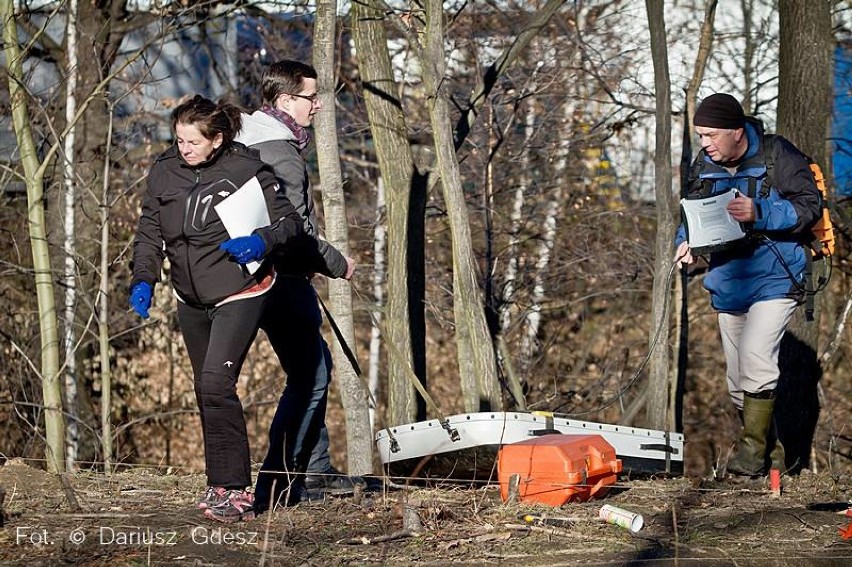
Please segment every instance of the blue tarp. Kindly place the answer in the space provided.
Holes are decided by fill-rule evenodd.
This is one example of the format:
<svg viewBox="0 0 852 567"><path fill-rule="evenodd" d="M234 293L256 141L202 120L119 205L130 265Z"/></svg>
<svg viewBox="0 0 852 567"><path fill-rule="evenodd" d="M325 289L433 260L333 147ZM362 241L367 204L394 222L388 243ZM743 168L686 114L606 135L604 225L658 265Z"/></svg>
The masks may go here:
<svg viewBox="0 0 852 567"><path fill-rule="evenodd" d="M832 157L835 186L835 195L852 198L852 43L838 45L835 55L834 108L832 126L833 153Z"/></svg>

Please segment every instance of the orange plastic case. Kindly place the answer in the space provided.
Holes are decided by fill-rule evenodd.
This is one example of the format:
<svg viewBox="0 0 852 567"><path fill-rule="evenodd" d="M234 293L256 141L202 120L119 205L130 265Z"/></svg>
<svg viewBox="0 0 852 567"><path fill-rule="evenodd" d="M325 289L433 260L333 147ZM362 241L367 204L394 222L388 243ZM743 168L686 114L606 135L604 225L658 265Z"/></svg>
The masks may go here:
<svg viewBox="0 0 852 567"><path fill-rule="evenodd" d="M615 449L601 435L573 435L551 434L502 446L498 452L498 478L503 501L508 500L509 482L512 475L519 474L518 492L521 501L530 501L555 506L560 506L571 501L580 502L605 495L609 486L616 482L618 473L622 471L622 461L616 458Z"/></svg>

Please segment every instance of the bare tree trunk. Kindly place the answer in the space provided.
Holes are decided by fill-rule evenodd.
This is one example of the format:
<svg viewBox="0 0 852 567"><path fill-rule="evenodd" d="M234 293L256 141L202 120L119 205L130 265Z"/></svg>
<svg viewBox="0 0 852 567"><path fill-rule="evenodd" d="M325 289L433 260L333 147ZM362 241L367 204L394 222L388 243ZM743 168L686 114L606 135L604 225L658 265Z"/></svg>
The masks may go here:
<svg viewBox="0 0 852 567"><path fill-rule="evenodd" d="M830 131L832 100L833 39L831 31L830 7L828 2L808 2L804 0L783 0L779 3L780 33L779 71L779 93L777 117L777 131L827 170L829 152L827 139ZM797 311L790 329L797 337L817 353L820 310L816 309L813 324L805 323L801 310ZM814 270L818 273L824 267L815 262Z"/></svg>
<svg viewBox="0 0 852 567"><path fill-rule="evenodd" d="M495 269L494 248L494 221L493 217L494 205L494 174L493 159L497 145L494 133L494 105L488 105L488 140L487 144L489 157L486 164L483 185L483 226L484 262L484 291L486 324L496 346L500 331L498 316L497 298L494 289L494 273ZM499 363L499 357L495 357L495 363Z"/></svg>
<svg viewBox="0 0 852 567"><path fill-rule="evenodd" d="M529 154L528 144L525 140L519 161L521 165L519 182L514 192L514 197L510 215L509 244L507 252L507 265L504 277L503 294L503 304L501 314L501 330L504 334L511 326L513 315L518 312L514 307L517 300L515 296L520 262L518 247L520 243L518 236L520 234L523 210L524 196L528 190L529 184L528 172ZM524 128L525 137L528 141L532 129L528 122L534 114L530 103L526 113L526 122ZM522 368L527 366L528 361L522 358L521 363Z"/></svg>
<svg viewBox="0 0 852 567"><path fill-rule="evenodd" d="M314 33L313 60L318 76L318 89L326 111L319 112L316 117L317 151L327 234L330 243L345 255L349 256L348 231L336 126L334 97L336 84L334 58L336 39L337 0L318 0ZM369 411L365 387L346 358L339 342L335 340L335 367L346 417L348 468L349 474L362 475L372 473L372 457L373 437L369 419ZM354 352L355 346L351 288L349 283L344 280L329 280L329 296L330 308L345 339Z"/></svg>
<svg viewBox="0 0 852 567"><path fill-rule="evenodd" d="M104 161L104 173L102 177L101 206L99 207L101 227L100 244L100 276L97 301L98 309L98 329L101 387L101 449L105 474L112 472L113 454L113 430L111 420L112 369L110 361L109 310L110 255L109 257L110 229L109 225L111 206L109 191L109 179L110 161L108 157ZM107 157L111 154L114 119L113 106L110 106L105 152ZM169 395L169 405L171 402L171 395Z"/></svg>
<svg viewBox="0 0 852 567"><path fill-rule="evenodd" d="M65 422L62 410L62 398L59 375L59 339L57 318L46 228L43 185L44 181L44 169L39 159L30 126L31 122L27 106L28 97L23 86L22 52L19 48L16 19L12 0L0 0L0 17L3 23L3 49L8 80L11 113L27 190L29 235L32 249L35 284L38 303L41 352L40 374L45 415L45 454L47 469L52 472L65 472Z"/></svg>
<svg viewBox="0 0 852 567"><path fill-rule="evenodd" d="M464 406L467 412L502 408L501 395L497 379L494 348L486 322L483 297L474 256L467 206L464 196L458 162L455 152L450 111L443 84L446 79L442 4L440 0L427 0L426 5L426 22L424 46L421 61L424 84L426 89L437 159L437 165L449 218L452 241L455 338Z"/></svg>
<svg viewBox="0 0 852 567"><path fill-rule="evenodd" d="M778 133L789 139L800 149L820 164L827 164L830 144L827 139L830 128L832 103L833 51L834 41L831 25L830 2L809 2L805 0L779 0L780 40L779 65Z"/></svg>
<svg viewBox="0 0 852 567"><path fill-rule="evenodd" d="M72 50L71 29L66 35L66 44L54 45L52 54L60 61L68 81L69 98L73 92L73 108L65 108L65 156L61 163L73 159L73 187L67 184L64 196L66 216L62 227L54 221L59 215L49 216L49 237L58 242L64 230L64 267L60 268L54 259L54 269L64 269L66 285L65 294L65 391L69 441L76 438L76 448L71 447L79 459L93 458L97 452L97 441L88 435L89 428L82 429L85 423L95 420L91 406L85 403L89 389L96 379L91 370L91 365L77 364L77 357L100 348L92 338L96 331L84 327L83 322L99 320L101 316L97 307L101 275L99 266L101 229L95 219L101 214L99 199L103 184L112 181L100 178L106 170L104 161L111 159L103 150L111 120L108 88L112 93L121 92L110 80L118 59L119 47L131 27L148 20L148 15L128 12L126 0L101 0L97 2L75 1L66 3L68 10L76 13L73 26L78 52L75 58ZM73 138L73 154L69 153L68 137ZM127 58L135 58L138 54L124 53Z"/></svg>
<svg viewBox="0 0 852 567"><path fill-rule="evenodd" d="M521 372L517 374L504 336L511 327L513 315L526 321L526 313L520 314L517 305L518 274L521 263L521 252L519 235L522 229L523 212L527 194L533 183L530 174L531 152L530 143L535 131L537 111L537 100L535 96L528 96L523 105L523 141L521 147L519 182L515 190L510 215L509 244L507 251L507 266L504 276L498 338L498 362L519 410L524 410L527 406L523 387L530 364L529 350L522 348L519 356ZM536 65L525 89L527 93L534 95L537 89L537 79L541 65ZM543 54L537 42L533 47L533 59L537 59ZM488 161L491 169L492 159Z"/></svg>
<svg viewBox="0 0 852 567"><path fill-rule="evenodd" d="M683 122L683 142L680 173L681 196L686 196L688 174L692 159L692 142L694 138L694 128L692 121L695 110L698 91L702 83L708 60L712 51L714 22L718 0L707 0L699 40L699 45L693 70L693 74L686 88ZM676 320L674 334L677 339L677 364L673 381L675 385L670 394L670 404L674 411L674 429L682 432L683 396L683 387L685 383L688 363L688 350L689 334L687 289L688 279L686 266L675 280L675 289L672 300L674 305L680 307L680 313Z"/></svg>
<svg viewBox="0 0 852 567"><path fill-rule="evenodd" d="M833 76L833 39L829 2L811 2L803 0L780 0L779 5L780 50L779 55L779 87L777 131L822 166L824 171L830 170L828 138L830 134ZM780 373L775 414L783 416L778 422L779 436L786 449L787 462L806 466L811 457L812 440L820 411L817 386L822 373L819 358L819 331L824 293L815 295L814 321L806 322L803 309L797 309L785 335L779 359ZM813 270L815 274L825 273L825 263L832 261L831 257L814 261Z"/></svg>
<svg viewBox="0 0 852 567"><path fill-rule="evenodd" d="M383 319L381 309L384 297L385 260L386 234L385 196L383 179L380 174L377 181L376 200L376 226L374 232L374 239L373 254L374 258L373 289L376 307L375 320L371 326L371 334L368 370L368 385L374 401L378 399L381 342L381 331L380 327ZM370 407L370 420L371 426L375 426L375 413L379 408Z"/></svg>
<svg viewBox="0 0 852 567"><path fill-rule="evenodd" d="M518 247L520 243L519 237L523 216L523 205L531 183L530 174L530 141L533 135L535 126L535 97L528 97L525 102L524 125L523 129L524 135L519 163L520 167L520 177L518 185L514 193L513 203L510 215L510 232L507 265L503 293L503 306L501 322L501 328L504 333L510 326L515 303L516 283L520 262ZM521 349L521 373L523 376L529 365L528 353Z"/></svg>
<svg viewBox="0 0 852 567"><path fill-rule="evenodd" d="M713 35L715 16L718 0L708 0L706 6L699 39L699 44L692 76L687 86L685 96L685 111L686 115L685 124L689 134L689 140L693 140L694 130L692 122L696 104L697 94L702 82L709 58L712 51L713 41ZM688 160L692 159L690 154Z"/></svg>
<svg viewBox="0 0 852 567"><path fill-rule="evenodd" d="M545 283L546 279L545 275L552 255L557 233L557 225L563 209L564 199L564 187L563 183L557 183L552 194L548 200L543 221L543 234L535 255L534 280L529 309L524 317L525 326L522 338L522 358L528 363L538 351L540 344L539 335L541 323L541 306L546 296ZM554 166L554 179L566 179L566 173L571 143L571 137L565 137L560 143ZM570 102L565 102L563 108L563 115L565 119L565 124L572 124L574 111L574 104Z"/></svg>
<svg viewBox="0 0 852 567"><path fill-rule="evenodd" d="M746 114L753 114L755 110L754 99L754 93L756 77L755 66L755 55L758 46L753 34L753 24L754 0L740 0L742 14L743 38L744 46L741 61L738 62L742 69L743 85L743 94L742 105Z"/></svg>
<svg viewBox="0 0 852 567"><path fill-rule="evenodd" d="M67 66L66 70L66 103L65 112L66 124L70 125L64 140L63 171L65 194L65 206L63 251L64 255L65 309L64 346L65 360L64 367L65 401L67 419L66 436L66 470L73 470L78 456L77 388L75 334L77 283L77 273L75 237L76 229L75 223L76 185L75 150L76 126L73 121L76 112L77 64L77 0L69 0L67 12L66 39Z"/></svg>
<svg viewBox="0 0 852 567"><path fill-rule="evenodd" d="M526 403L522 384L514 370L511 356L504 339L503 330L500 320L500 310L497 294L494 290L494 279L496 268L493 251L494 243L493 215L494 205L494 159L499 145L494 134L493 105L489 105L488 124L489 135L488 139L489 157L486 168L484 199L486 260L487 272L485 290L487 300L486 311L487 322L494 340L496 356L496 361L502 374L504 382L513 399L515 408L522 410L526 409Z"/></svg>
<svg viewBox="0 0 852 567"><path fill-rule="evenodd" d="M385 323L388 364L388 420L390 424L408 423L418 418L418 404L409 375L412 366L420 381L425 382L425 357L423 369L414 364L411 313L423 311L423 299L410 292L410 268L416 271L423 267L413 266L412 248L416 245L417 238L410 238L410 222L418 222L410 203L425 198L425 177L416 170L408 136L406 123L387 48L388 40L384 25L384 4L378 0L352 3L353 36L358 55L358 60L364 96L379 166L386 190L387 213L387 301ZM422 336L415 341L419 346Z"/></svg>
<svg viewBox="0 0 852 567"><path fill-rule="evenodd" d="M651 427L668 430L673 429L672 413L669 409L669 326L665 308L670 293L668 276L672 261L672 245L675 228L675 217L673 208L671 150L671 105L670 82L667 57L667 45L663 0L645 0L649 26L651 49L655 80L656 122L655 160L655 191L658 229L655 244L653 300L651 335L648 346L653 350L650 360L649 379L648 419Z"/></svg>

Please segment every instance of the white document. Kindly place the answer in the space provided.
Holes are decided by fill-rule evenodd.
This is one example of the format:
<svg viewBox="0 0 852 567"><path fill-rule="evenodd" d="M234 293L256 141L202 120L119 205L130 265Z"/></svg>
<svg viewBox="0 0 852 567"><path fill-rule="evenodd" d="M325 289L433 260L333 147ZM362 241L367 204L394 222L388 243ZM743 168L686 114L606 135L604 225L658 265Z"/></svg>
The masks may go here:
<svg viewBox="0 0 852 567"><path fill-rule="evenodd" d="M214 208L231 238L251 235L254 230L271 224L266 201L260 184L257 177L253 177L237 190L219 203ZM254 274L260 266L261 262L251 262L244 265L250 274Z"/></svg>

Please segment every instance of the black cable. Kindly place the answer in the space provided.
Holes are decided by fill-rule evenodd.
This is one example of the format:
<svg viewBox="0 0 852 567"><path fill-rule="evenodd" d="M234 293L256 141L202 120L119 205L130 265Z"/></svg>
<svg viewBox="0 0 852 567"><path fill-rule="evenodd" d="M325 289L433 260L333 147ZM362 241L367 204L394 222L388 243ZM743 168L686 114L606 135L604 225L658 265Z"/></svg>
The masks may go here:
<svg viewBox="0 0 852 567"><path fill-rule="evenodd" d="M556 413L552 414L567 417L573 417L585 415L601 411L609 407L621 398L638 380L645 367L649 361L658 343L663 326L668 324L667 319L668 310L670 295L669 290L674 272L680 261L687 255L688 250L675 259L670 268L666 278L664 287L666 291L664 299L662 314L653 339L648 351L642 362L634 374L625 386L620 389L613 397L595 409L582 412L567 414Z"/></svg>
<svg viewBox="0 0 852 567"><path fill-rule="evenodd" d="M827 286L830 280L833 270L833 266L830 254L826 254L828 261L827 275L820 277L819 282L813 290L809 290L805 282L800 283L790 269L787 263L776 248L776 243L765 235L759 235L759 239L764 240L769 248L774 254L792 282L796 290L801 292L814 294L824 290ZM805 250L806 255L811 251Z"/></svg>

